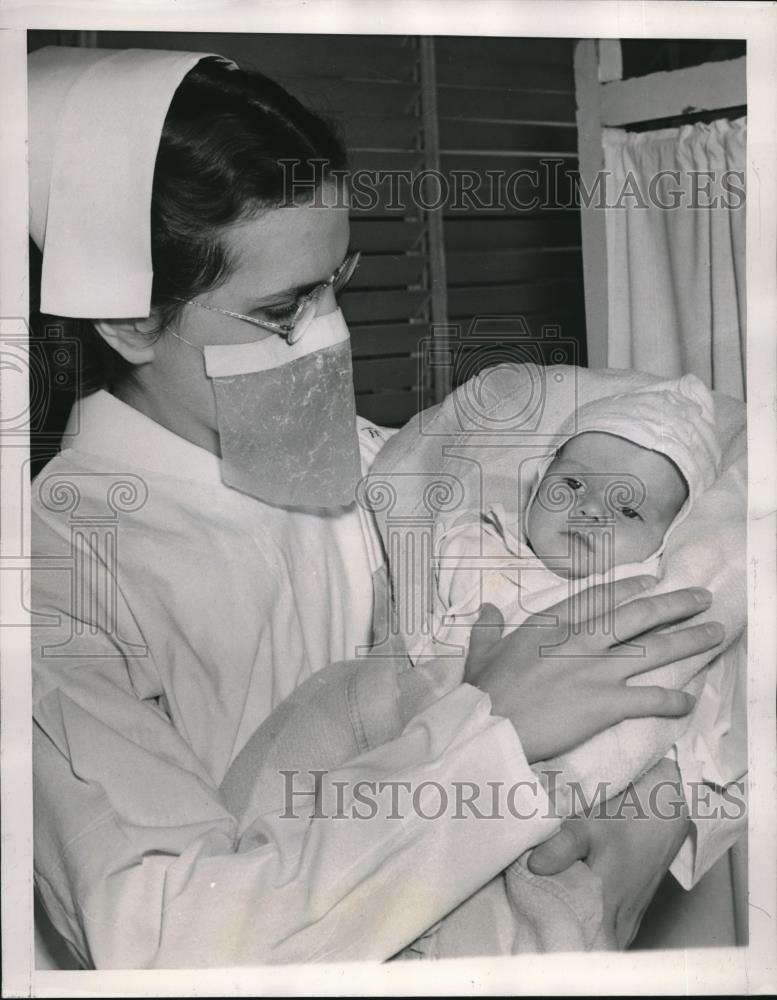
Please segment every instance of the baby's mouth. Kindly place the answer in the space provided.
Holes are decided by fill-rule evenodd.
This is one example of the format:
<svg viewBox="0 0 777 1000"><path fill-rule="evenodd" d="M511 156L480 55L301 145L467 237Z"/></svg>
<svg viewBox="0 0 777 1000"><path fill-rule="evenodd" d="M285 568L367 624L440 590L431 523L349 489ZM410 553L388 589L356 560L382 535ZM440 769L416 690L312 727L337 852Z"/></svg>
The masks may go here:
<svg viewBox="0 0 777 1000"><path fill-rule="evenodd" d="M590 553L594 553L596 546L594 532L588 530L577 528L569 528L564 533L573 543L576 542Z"/></svg>

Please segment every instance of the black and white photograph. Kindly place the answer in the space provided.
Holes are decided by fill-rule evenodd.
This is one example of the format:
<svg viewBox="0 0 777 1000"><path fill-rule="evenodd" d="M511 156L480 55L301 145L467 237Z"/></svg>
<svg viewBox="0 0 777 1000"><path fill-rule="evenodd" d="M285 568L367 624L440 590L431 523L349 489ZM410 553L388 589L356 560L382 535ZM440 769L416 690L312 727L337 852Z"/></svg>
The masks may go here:
<svg viewBox="0 0 777 1000"><path fill-rule="evenodd" d="M3 833L3 996L767 994L777 990L775 675L777 660L777 8L772 3L502 2L183 2L0 3L1 146L0 420Z"/></svg>

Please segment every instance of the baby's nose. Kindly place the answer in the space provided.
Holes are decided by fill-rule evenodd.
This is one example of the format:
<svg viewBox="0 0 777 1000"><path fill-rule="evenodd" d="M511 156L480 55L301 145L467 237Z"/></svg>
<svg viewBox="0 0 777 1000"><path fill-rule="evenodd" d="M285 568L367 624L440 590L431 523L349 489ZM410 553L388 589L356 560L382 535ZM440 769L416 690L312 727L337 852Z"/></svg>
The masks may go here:
<svg viewBox="0 0 777 1000"><path fill-rule="evenodd" d="M598 494L594 493L589 493L580 497L573 512L575 516L598 521L604 519L607 515L606 505Z"/></svg>

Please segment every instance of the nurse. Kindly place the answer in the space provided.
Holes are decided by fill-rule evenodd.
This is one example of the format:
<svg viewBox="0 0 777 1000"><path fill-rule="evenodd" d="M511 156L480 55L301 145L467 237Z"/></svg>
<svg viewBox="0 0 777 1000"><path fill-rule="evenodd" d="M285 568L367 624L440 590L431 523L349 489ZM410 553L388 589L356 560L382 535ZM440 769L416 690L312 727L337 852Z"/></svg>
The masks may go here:
<svg viewBox="0 0 777 1000"><path fill-rule="evenodd" d="M77 329L82 360L97 380L72 413L61 450L33 485L35 877L38 894L53 924L84 967L176 967L392 957L529 847L550 838L560 826L529 766L629 716L686 714L692 703L684 693L626 686L628 660L612 658L601 619L570 602L559 606L559 637L570 614L589 614L589 628L569 638L563 661L540 656L535 631L524 627L503 640L489 608L471 647L482 686L474 689L442 663L406 670L402 659L358 659L371 637L373 578L380 578L381 556L372 524L353 500L355 487L387 433L355 418L347 330L334 296L353 272L347 209L334 197L333 172L345 166L343 149L329 128L271 81L200 53L50 49L30 56L30 232L42 253L41 312ZM644 637L643 670L711 648L717 640L691 624L668 637L651 630L692 617L709 599L689 592L640 599L641 580L618 584L617 599L639 598L618 612L618 635ZM652 848L640 830L639 866L630 862L628 824L612 824L610 857L623 903L638 911L687 831L683 819L654 825ZM413 795L420 786L451 788L457 783L520 789L514 801L523 819L432 821ZM553 838L540 857L546 870L562 868L602 839L601 831L587 826L574 843ZM360 781L379 798L369 822L355 816L353 793ZM287 164L310 194L289 201Z"/></svg>

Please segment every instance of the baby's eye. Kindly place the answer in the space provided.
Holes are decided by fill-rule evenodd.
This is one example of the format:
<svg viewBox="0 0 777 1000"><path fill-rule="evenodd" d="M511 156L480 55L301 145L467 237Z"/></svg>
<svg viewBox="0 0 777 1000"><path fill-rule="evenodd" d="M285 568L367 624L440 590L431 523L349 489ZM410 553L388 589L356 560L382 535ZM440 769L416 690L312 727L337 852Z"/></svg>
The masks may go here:
<svg viewBox="0 0 777 1000"><path fill-rule="evenodd" d="M570 489L574 490L578 490L583 488L583 484L578 480L572 477L565 477L563 481Z"/></svg>
<svg viewBox="0 0 777 1000"><path fill-rule="evenodd" d="M624 516L630 519L638 519L642 520L641 515L637 511L632 508L628 507L624 507L620 509Z"/></svg>

